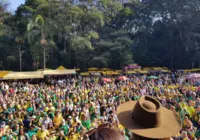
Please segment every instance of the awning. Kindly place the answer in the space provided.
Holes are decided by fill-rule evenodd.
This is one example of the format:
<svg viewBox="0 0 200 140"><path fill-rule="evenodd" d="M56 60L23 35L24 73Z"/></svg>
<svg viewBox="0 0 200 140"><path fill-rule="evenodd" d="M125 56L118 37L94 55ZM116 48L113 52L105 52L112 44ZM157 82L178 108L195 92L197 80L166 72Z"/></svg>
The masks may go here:
<svg viewBox="0 0 200 140"><path fill-rule="evenodd" d="M164 68L160 67L152 67L153 70L164 70Z"/></svg>
<svg viewBox="0 0 200 140"><path fill-rule="evenodd" d="M200 68L195 68L191 69L191 73L192 72L200 71Z"/></svg>
<svg viewBox="0 0 200 140"><path fill-rule="evenodd" d="M60 65L62 66L60 66L55 70L67 70L64 66Z"/></svg>
<svg viewBox="0 0 200 140"><path fill-rule="evenodd" d="M3 79L5 80L14 79L12 80L17 79L31 79L44 78L43 73L43 72L38 71L34 71L32 72L11 72L4 76Z"/></svg>
<svg viewBox="0 0 200 140"><path fill-rule="evenodd" d="M112 70L110 68L102 68L101 71L105 71Z"/></svg>
<svg viewBox="0 0 200 140"><path fill-rule="evenodd" d="M185 69L184 72L192 72L191 69Z"/></svg>
<svg viewBox="0 0 200 140"><path fill-rule="evenodd" d="M152 69L149 67L144 67L142 70L148 71Z"/></svg>
<svg viewBox="0 0 200 140"><path fill-rule="evenodd" d="M147 71L142 70L138 71L140 74L147 74L149 72Z"/></svg>
<svg viewBox="0 0 200 140"><path fill-rule="evenodd" d="M106 71L104 72L100 72L104 75L119 75L121 73L114 71Z"/></svg>
<svg viewBox="0 0 200 140"><path fill-rule="evenodd" d="M170 70L161 70L161 72L168 73L166 72L170 72Z"/></svg>
<svg viewBox="0 0 200 140"><path fill-rule="evenodd" d="M87 76L91 75L87 72L83 72L79 74L82 76Z"/></svg>
<svg viewBox="0 0 200 140"><path fill-rule="evenodd" d="M45 75L65 75L76 74L76 73L75 69L70 69L66 70L44 70L43 73Z"/></svg>
<svg viewBox="0 0 200 140"><path fill-rule="evenodd" d="M120 72L119 73L123 72L123 70L116 70L116 72Z"/></svg>
<svg viewBox="0 0 200 140"><path fill-rule="evenodd" d="M91 67L87 69L89 70L87 71L94 71L99 69L95 67Z"/></svg>
<svg viewBox="0 0 200 140"><path fill-rule="evenodd" d="M4 79L2 78L7 75L7 74L11 72L12 71L0 71L0 79Z"/></svg>

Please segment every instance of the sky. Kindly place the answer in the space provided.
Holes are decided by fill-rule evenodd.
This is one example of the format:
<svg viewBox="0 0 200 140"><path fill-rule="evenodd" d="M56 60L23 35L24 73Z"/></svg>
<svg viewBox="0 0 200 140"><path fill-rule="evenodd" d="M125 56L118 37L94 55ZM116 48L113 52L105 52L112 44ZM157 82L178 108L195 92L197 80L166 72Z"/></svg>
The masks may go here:
<svg viewBox="0 0 200 140"><path fill-rule="evenodd" d="M24 4L25 0L8 0L10 4L10 9L11 11L15 11L19 5Z"/></svg>

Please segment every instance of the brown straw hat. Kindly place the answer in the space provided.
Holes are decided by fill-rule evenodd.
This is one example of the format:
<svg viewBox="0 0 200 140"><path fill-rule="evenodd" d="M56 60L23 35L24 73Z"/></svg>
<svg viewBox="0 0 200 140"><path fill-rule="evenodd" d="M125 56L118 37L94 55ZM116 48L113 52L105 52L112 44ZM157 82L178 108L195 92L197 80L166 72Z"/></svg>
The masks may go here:
<svg viewBox="0 0 200 140"><path fill-rule="evenodd" d="M166 138L176 135L181 130L182 124L181 126L181 121L179 117L176 113L169 110L161 106L160 102L157 100L149 96L143 96L137 101L132 101L121 104L117 109L117 115L120 122L124 127L128 129L135 134L144 137L149 138L153 138L157 139Z"/></svg>

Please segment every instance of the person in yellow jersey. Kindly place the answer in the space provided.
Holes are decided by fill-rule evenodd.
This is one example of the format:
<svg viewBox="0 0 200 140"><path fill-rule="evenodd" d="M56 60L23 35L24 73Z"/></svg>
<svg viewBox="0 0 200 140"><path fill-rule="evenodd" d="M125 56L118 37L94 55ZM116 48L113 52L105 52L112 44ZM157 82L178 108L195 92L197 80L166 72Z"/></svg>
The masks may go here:
<svg viewBox="0 0 200 140"><path fill-rule="evenodd" d="M195 114L195 110L193 106L191 105L193 104L192 100L189 100L187 107L188 113L189 111L190 118L193 118Z"/></svg>
<svg viewBox="0 0 200 140"><path fill-rule="evenodd" d="M59 111L57 111L53 120L54 126L55 124L55 129L58 129L62 122L63 118L61 114L60 115Z"/></svg>
<svg viewBox="0 0 200 140"><path fill-rule="evenodd" d="M40 139L45 140L45 138L49 136L49 134L48 129L47 131L44 125L42 125L40 131L39 129L36 135L37 139Z"/></svg>

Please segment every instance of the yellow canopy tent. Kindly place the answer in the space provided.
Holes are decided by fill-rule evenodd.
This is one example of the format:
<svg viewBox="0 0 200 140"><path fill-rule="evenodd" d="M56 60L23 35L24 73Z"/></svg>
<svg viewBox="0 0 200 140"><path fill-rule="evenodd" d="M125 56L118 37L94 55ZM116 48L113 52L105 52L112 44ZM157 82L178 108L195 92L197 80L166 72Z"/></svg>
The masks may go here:
<svg viewBox="0 0 200 140"><path fill-rule="evenodd" d="M114 71L106 71L105 74L108 75L119 75L121 73Z"/></svg>
<svg viewBox="0 0 200 140"><path fill-rule="evenodd" d="M119 75L120 73L116 71L102 71L100 72L104 75Z"/></svg>
<svg viewBox="0 0 200 140"><path fill-rule="evenodd" d="M75 69L70 69L66 70L44 70L43 73L45 75L63 75L76 74L76 73Z"/></svg>
<svg viewBox="0 0 200 140"><path fill-rule="evenodd" d="M101 71L108 71L112 69L109 68L102 68Z"/></svg>
<svg viewBox="0 0 200 140"><path fill-rule="evenodd" d="M87 71L95 71L99 69L95 67L91 67L87 69L89 70Z"/></svg>
<svg viewBox="0 0 200 140"><path fill-rule="evenodd" d="M116 72L120 72L119 73L123 72L123 70L116 70Z"/></svg>
<svg viewBox="0 0 200 140"><path fill-rule="evenodd" d="M64 66L60 65L62 66L60 66L55 70L67 70Z"/></svg>
<svg viewBox="0 0 200 140"><path fill-rule="evenodd" d="M80 71L80 68L77 68L74 70L79 71Z"/></svg>
<svg viewBox="0 0 200 140"><path fill-rule="evenodd" d="M3 79L5 80L14 79L12 80L17 79L33 79L44 78L43 73L42 71L34 71L30 72L11 72L4 76Z"/></svg>
<svg viewBox="0 0 200 140"><path fill-rule="evenodd" d="M163 70L165 68L159 67L152 67L153 70Z"/></svg>
<svg viewBox="0 0 200 140"><path fill-rule="evenodd" d="M200 68L195 68L190 70L191 72L195 71L193 72L197 71L200 71Z"/></svg>
<svg viewBox="0 0 200 140"><path fill-rule="evenodd" d="M143 70L148 71L152 69L148 67L144 67Z"/></svg>
<svg viewBox="0 0 200 140"><path fill-rule="evenodd" d="M169 70L168 67L163 67L163 69L168 70Z"/></svg>
<svg viewBox="0 0 200 140"><path fill-rule="evenodd" d="M192 72L191 69L185 69L184 72Z"/></svg>
<svg viewBox="0 0 200 140"><path fill-rule="evenodd" d="M147 71L142 70L138 71L140 74L147 74L149 72Z"/></svg>
<svg viewBox="0 0 200 140"><path fill-rule="evenodd" d="M87 72L83 72L79 74L82 76L87 76L91 75Z"/></svg>
<svg viewBox="0 0 200 140"><path fill-rule="evenodd" d="M161 70L161 72L166 72L166 73L171 71L167 70Z"/></svg>
<svg viewBox="0 0 200 140"><path fill-rule="evenodd" d="M111 73L114 75L120 75L120 72L114 71Z"/></svg>
<svg viewBox="0 0 200 140"><path fill-rule="evenodd" d="M0 71L0 79L1 79L9 73L12 71Z"/></svg>
<svg viewBox="0 0 200 140"><path fill-rule="evenodd" d="M134 69L134 71L138 72L142 70L140 69Z"/></svg>

